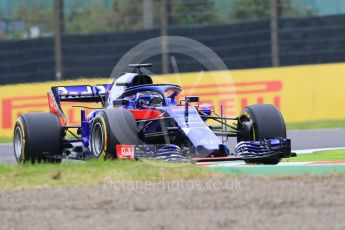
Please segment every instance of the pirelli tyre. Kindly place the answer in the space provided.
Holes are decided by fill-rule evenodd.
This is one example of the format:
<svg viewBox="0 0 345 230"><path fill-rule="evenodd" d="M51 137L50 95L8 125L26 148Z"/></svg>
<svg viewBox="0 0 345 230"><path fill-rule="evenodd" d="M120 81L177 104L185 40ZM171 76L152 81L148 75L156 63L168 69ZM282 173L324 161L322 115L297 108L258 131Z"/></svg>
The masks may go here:
<svg viewBox="0 0 345 230"><path fill-rule="evenodd" d="M115 159L118 157L116 151L116 145L138 145L140 141L138 134L136 121L132 113L127 110L118 108L112 109L106 109L99 112L96 117L91 126L90 137L90 146L91 150L96 158L103 159Z"/></svg>
<svg viewBox="0 0 345 230"><path fill-rule="evenodd" d="M51 155L62 154L62 142L63 130L57 117L57 116L51 113L30 113L19 116L15 124L13 141L14 147L14 154L16 159L18 163L37 162L61 162L61 160L50 160L48 156Z"/></svg>
<svg viewBox="0 0 345 230"><path fill-rule="evenodd" d="M249 122L253 125L246 131L249 132L239 137L238 136L238 141L244 141L261 140L269 138L286 138L286 128L285 123L283 117L281 113L274 105L268 104L258 104L245 107L242 111L239 118L241 122ZM245 163L256 164L278 164L282 158L279 157L269 157L269 158L253 160L246 160Z"/></svg>

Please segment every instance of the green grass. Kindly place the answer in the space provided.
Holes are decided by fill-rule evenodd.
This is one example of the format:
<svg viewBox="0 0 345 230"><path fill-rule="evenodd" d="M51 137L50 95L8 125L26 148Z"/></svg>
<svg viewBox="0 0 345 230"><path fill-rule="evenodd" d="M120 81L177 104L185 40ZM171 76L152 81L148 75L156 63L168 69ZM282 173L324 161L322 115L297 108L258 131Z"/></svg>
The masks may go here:
<svg viewBox="0 0 345 230"><path fill-rule="evenodd" d="M198 167L194 165L185 163L169 163L146 161L90 161L88 162L74 163L56 164L0 165L0 190L10 190L23 189L42 188L62 186L67 187L102 184L110 185L117 182L146 181L155 182L177 180L199 179L206 178L224 176L223 174L212 171L202 167Z"/></svg>
<svg viewBox="0 0 345 230"><path fill-rule="evenodd" d="M344 161L345 159L345 150L332 150L330 151L322 151L310 154L301 154L296 157L288 158L283 160L283 162L300 162L319 161Z"/></svg>
<svg viewBox="0 0 345 230"><path fill-rule="evenodd" d="M0 137L0 143L11 143L12 141L12 137Z"/></svg>
<svg viewBox="0 0 345 230"><path fill-rule="evenodd" d="M294 176L317 175L334 175L345 176L345 165L326 165L310 166L310 167L303 165L283 165L279 166L273 165L250 165L245 167L214 167L213 169L220 172L227 173L233 176L245 176L243 175L252 176ZM293 158L283 159L282 162L299 162L322 161L345 161L345 150L333 150L331 151L322 151L311 154L302 154L297 156Z"/></svg>
<svg viewBox="0 0 345 230"><path fill-rule="evenodd" d="M226 173L232 176L271 176L279 178L292 178L289 176L304 176L302 177L313 175L315 175L342 176L340 177L345 178L345 167L342 165L332 165L310 166L299 165L289 166L262 165L251 165L253 166L239 167L214 167L213 170L221 172Z"/></svg>
<svg viewBox="0 0 345 230"><path fill-rule="evenodd" d="M318 129L337 128L345 128L345 120L324 120L322 121L317 121L305 122L291 123L287 123L287 129L289 130L293 130L312 129Z"/></svg>

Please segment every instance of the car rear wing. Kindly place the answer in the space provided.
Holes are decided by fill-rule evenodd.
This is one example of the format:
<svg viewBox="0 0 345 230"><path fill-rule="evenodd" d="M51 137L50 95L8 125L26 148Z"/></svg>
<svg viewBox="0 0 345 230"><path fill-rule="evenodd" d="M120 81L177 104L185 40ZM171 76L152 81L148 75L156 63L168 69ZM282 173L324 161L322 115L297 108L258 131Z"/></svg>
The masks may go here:
<svg viewBox="0 0 345 230"><path fill-rule="evenodd" d="M51 88L51 90L54 96L57 103L60 104L60 102L104 102L109 93L110 90L112 86L112 84L101 84L99 85L86 85L64 86L55 86Z"/></svg>

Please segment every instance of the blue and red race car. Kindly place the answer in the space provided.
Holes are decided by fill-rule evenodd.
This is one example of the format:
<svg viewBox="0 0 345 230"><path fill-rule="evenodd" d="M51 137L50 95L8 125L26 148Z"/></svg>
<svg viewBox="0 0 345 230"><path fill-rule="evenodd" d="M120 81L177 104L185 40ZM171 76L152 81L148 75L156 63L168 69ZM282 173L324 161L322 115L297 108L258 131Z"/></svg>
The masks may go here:
<svg viewBox="0 0 345 230"><path fill-rule="evenodd" d="M279 110L272 105L266 104L251 105L243 109L240 115L234 118L229 118L217 115L211 106L202 106L196 105L199 100L198 96L188 96L177 101L182 90L180 86L169 84L153 84L152 78L141 71L141 67L148 67L152 64L134 64L129 67L138 70L134 73L126 73L116 78L112 84L67 86L52 87L48 95L50 113L29 113L19 116L14 127L14 152L18 163L33 162L59 162L63 159L74 159L83 160L92 158L107 159L139 159L144 158L171 161L194 161L198 162L217 161L244 160L248 163L277 164L283 158L294 156L291 150L291 141L286 138L286 129L284 120ZM86 114L86 110L91 108L81 106L81 123L77 126L68 126L66 117L61 107L62 102L98 103L102 104L101 108L94 108L90 113ZM237 139L237 145L232 147L226 145L226 140L231 137ZM70 130L77 130L76 134Z"/></svg>

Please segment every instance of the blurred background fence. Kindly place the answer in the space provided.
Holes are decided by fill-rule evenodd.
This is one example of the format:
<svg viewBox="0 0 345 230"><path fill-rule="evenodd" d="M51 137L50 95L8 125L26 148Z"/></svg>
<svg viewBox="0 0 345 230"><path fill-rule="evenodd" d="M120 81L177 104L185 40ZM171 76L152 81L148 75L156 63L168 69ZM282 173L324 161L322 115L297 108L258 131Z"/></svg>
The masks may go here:
<svg viewBox="0 0 345 230"><path fill-rule="evenodd" d="M118 60L131 48L143 41L164 34L189 37L203 43L217 53L230 69L236 69L307 64L345 62L345 1L341 0L190 0L57 0L1 0L0 5L0 84L46 81L58 78L69 79L82 76L87 77L108 77ZM176 58L180 72L200 71L203 66L185 55L170 54ZM154 63L153 73L165 72L161 56L154 56L149 61ZM274 54L278 62L274 64Z"/></svg>

